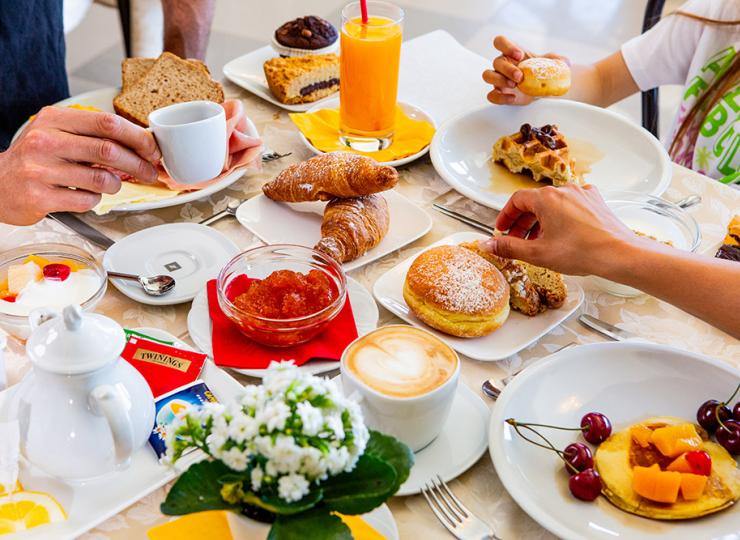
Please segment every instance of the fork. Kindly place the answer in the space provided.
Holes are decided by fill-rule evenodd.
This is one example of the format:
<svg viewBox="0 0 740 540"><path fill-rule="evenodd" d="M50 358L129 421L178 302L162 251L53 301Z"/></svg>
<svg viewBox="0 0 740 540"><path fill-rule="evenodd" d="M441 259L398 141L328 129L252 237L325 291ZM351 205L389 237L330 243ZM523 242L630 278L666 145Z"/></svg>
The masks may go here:
<svg viewBox="0 0 740 540"><path fill-rule="evenodd" d="M421 492L435 515L448 531L459 540L501 540L495 534L492 528L479 518L472 514L451 491L441 477L437 474L436 479L432 478L426 483Z"/></svg>

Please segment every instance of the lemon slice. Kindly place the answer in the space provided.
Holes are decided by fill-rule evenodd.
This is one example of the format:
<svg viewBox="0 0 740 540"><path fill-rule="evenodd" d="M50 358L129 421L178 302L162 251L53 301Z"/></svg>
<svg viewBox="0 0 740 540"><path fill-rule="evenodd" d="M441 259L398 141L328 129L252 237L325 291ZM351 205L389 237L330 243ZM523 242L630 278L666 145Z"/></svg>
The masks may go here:
<svg viewBox="0 0 740 540"><path fill-rule="evenodd" d="M63 509L53 497L46 493L29 491L19 491L0 497L0 535L18 532L51 523L62 521L66 519L66 514Z"/></svg>
<svg viewBox="0 0 740 540"><path fill-rule="evenodd" d="M15 487L14 487L9 493L1 483L0 486L0 497L4 496L5 495L23 490L23 488L19 481L16 481Z"/></svg>

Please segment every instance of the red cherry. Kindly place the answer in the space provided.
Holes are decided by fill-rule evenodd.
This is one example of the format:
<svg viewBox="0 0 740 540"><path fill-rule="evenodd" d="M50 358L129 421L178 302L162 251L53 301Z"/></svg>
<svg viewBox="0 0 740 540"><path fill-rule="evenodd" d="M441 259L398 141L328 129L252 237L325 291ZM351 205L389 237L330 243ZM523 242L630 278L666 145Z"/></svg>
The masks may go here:
<svg viewBox="0 0 740 540"><path fill-rule="evenodd" d="M607 439L611 435L612 427L610 420L603 414L596 412L590 412L583 416L580 424L584 438L589 442L593 444L598 444Z"/></svg>
<svg viewBox="0 0 740 540"><path fill-rule="evenodd" d="M584 501L593 501L598 497L601 491L601 480L599 474L593 468L589 468L570 477L569 482L569 488L572 494L577 498Z"/></svg>
<svg viewBox="0 0 740 540"><path fill-rule="evenodd" d="M43 275L46 280L55 281L65 281L69 277L71 272L71 268L67 265L62 263L52 263L44 266L43 271Z"/></svg>
<svg viewBox="0 0 740 540"><path fill-rule="evenodd" d="M563 452L563 456L566 463L564 466L566 470L570 475L574 475L585 470L593 467L593 458L592 453L589 447L582 443L578 442L568 445Z"/></svg>
<svg viewBox="0 0 740 540"><path fill-rule="evenodd" d="M689 464L694 474L708 476L711 474L712 461L710 455L705 451L690 451L685 454L685 459Z"/></svg>
<svg viewBox="0 0 740 540"><path fill-rule="evenodd" d="M734 420L739 421L740 421L740 402L737 402L734 407L733 410L733 414Z"/></svg>
<svg viewBox="0 0 740 540"><path fill-rule="evenodd" d="M724 447L730 454L735 455L740 454L740 422L733 420L726 420L717 430L715 434L718 443Z"/></svg>

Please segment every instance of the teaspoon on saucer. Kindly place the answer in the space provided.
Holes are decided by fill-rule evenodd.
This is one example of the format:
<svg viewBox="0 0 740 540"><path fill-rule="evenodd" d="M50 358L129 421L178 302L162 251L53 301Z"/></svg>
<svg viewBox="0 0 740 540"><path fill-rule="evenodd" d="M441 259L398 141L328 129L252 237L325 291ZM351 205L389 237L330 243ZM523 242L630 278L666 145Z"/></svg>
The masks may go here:
<svg viewBox="0 0 740 540"><path fill-rule="evenodd" d="M140 276L110 271L108 271L108 276L112 277L137 281L142 287L146 294L153 296L161 296L173 289L176 283L174 278L168 275L146 276Z"/></svg>

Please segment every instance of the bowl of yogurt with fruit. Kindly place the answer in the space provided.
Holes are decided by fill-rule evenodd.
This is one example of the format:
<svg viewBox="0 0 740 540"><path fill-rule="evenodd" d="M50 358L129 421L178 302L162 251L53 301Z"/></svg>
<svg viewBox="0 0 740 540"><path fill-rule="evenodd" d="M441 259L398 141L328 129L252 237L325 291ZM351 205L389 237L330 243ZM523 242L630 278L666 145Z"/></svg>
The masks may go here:
<svg viewBox="0 0 740 540"><path fill-rule="evenodd" d="M92 311L105 293L107 285L107 273L88 251L66 244L44 243L24 246L0 253L0 327L12 335L25 340L30 333L29 314L37 308L61 309L72 304L80 305L83 310Z"/></svg>

